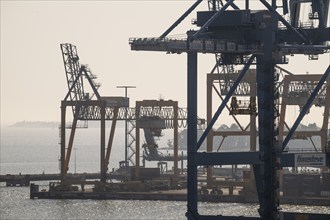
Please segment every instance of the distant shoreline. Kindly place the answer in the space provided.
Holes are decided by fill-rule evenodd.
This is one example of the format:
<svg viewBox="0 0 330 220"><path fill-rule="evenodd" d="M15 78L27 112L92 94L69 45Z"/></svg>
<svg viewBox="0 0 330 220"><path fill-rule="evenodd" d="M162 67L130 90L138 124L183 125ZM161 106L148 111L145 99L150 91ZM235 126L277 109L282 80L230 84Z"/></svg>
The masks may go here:
<svg viewBox="0 0 330 220"><path fill-rule="evenodd" d="M52 121L20 121L12 124L6 125L3 127L20 128L59 128L60 124L60 122ZM99 128L99 122L92 121L88 121L88 127L91 128ZM117 126L120 128L124 126L124 124L122 123L117 123ZM79 121L78 124L84 124L84 121ZM71 121L67 121L67 125L71 124L72 123Z"/></svg>
<svg viewBox="0 0 330 220"><path fill-rule="evenodd" d="M23 128L58 128L60 124L59 122L55 122L37 121L20 121L8 126L8 127Z"/></svg>

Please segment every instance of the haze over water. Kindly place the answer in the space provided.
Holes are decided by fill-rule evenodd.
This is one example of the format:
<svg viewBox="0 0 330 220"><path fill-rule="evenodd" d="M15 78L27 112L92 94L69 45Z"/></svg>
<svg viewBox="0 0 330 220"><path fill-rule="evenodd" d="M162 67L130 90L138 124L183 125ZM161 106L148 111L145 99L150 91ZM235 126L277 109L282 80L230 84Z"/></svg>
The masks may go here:
<svg viewBox="0 0 330 220"><path fill-rule="evenodd" d="M185 219L186 206L186 202L160 201L132 201L110 200L33 200L29 199L29 187L6 187L1 183L0 192L0 219L96 219ZM1 165L0 174L18 174L20 171L23 175L28 173L41 174L42 172L49 173L59 173L59 165L58 161L59 155L58 132L58 128L29 128L1 127ZM99 149L98 136L99 129L95 128L90 128L87 130L78 130L76 138L76 169L78 173L85 172L99 172ZM199 203L199 212L202 214L212 214L257 216L258 204L216 203ZM110 159L110 169L113 167L118 167L118 162L123 159L124 152L122 148L124 137L122 137L123 129L119 127L114 142L114 147ZM281 205L283 211L322 213L330 213L329 207L323 206L301 206ZM69 171L74 173L74 160L72 157ZM42 188L48 187L48 182L38 182ZM166 139L159 143L166 145Z"/></svg>

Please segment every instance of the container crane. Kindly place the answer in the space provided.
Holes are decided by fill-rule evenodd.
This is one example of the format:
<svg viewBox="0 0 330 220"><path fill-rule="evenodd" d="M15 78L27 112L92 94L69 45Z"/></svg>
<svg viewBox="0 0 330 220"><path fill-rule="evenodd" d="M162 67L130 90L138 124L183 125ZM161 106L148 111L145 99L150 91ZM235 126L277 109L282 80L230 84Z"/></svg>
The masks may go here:
<svg viewBox="0 0 330 220"><path fill-rule="evenodd" d="M250 10L250 0L245 0L245 9L239 9L234 0L222 1L207 1L213 10L197 12L197 18L194 23L200 28L196 31L191 30L187 32L187 39L171 39L165 37L203 1L199 0L194 3L183 15L158 38L130 38L131 50L156 51L161 51L169 53L187 53L188 115L188 209L186 214L189 219L246 219L243 217L234 217L199 215L197 207L197 165L253 164L259 201L259 210L260 218L246 217L248 219L279 219L279 183L276 170L284 163L279 163L278 157L282 157L282 153L304 115L305 115L317 94L330 74L330 66L328 67L308 99L296 121L281 145L278 141L278 95L278 80L274 71L275 65L289 63L285 55L300 54L308 55L310 59L316 59L318 55L330 52L330 46L326 44L330 39L330 30L327 24L329 0L301 0L282 0L279 6L277 0L272 0L270 5L266 0L258 1L267 9L263 10ZM203 153L197 151L208 135L217 119L251 65L256 65L259 141L259 151L255 152L215 153L211 152ZM207 53L220 54L219 65L244 65L215 114L207 119L209 124L198 143L196 126L197 120L197 53ZM318 21L317 27L299 23L300 8L301 4L306 2L311 3L312 11L309 17ZM290 21L286 20L283 16L290 13ZM284 11L281 15L277 10L280 6ZM230 6L234 10L227 10Z"/></svg>

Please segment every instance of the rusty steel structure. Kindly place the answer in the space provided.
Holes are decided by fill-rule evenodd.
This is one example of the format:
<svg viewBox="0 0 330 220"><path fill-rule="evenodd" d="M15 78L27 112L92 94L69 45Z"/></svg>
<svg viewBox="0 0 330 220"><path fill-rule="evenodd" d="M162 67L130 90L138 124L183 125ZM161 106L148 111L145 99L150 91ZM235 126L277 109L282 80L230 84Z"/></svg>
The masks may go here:
<svg viewBox="0 0 330 220"><path fill-rule="evenodd" d="M278 75L283 72L287 73L279 82L278 95L281 101L280 103L279 122L279 143L283 142L283 137L287 135L291 127L285 122L286 114L286 110L288 106L298 105L301 109L323 75L317 74L308 75L304 74L294 74L280 67L275 67ZM231 105L226 107L239 127L240 131L210 131L208 138L213 141L213 136L220 136L224 137L242 135L250 136L250 150L255 152L256 146L256 138L258 134L256 131L256 125L255 121L257 116L257 110L255 109L252 111L247 108L240 109L236 109L236 112L233 112L233 102ZM313 101L313 105L317 107L324 107L322 127L320 131L295 131L294 135L291 139L306 139L315 136L319 136L321 139L320 151L324 152L326 151L325 147L327 144L327 134L329 113L329 80L328 78L320 90L320 91ZM220 72L212 72L207 75L207 109L208 115L207 119L210 120L213 114L212 109L212 96L214 91L222 101L228 90L238 76L237 72L228 73ZM256 97L256 70L249 70L238 85L234 93L235 99L236 101L240 97L250 97L250 101L245 100L246 104L251 104L251 99ZM236 117L236 115L250 115L250 122L245 128ZM213 144L209 142L209 146L213 146Z"/></svg>
<svg viewBox="0 0 330 220"><path fill-rule="evenodd" d="M61 103L61 126L60 130L61 138L61 180L64 185L68 168L78 121L82 120L86 121L91 120L99 120L101 133L100 142L100 180L104 182L106 181L106 174L110 157L114 135L116 124L118 117L119 109L123 107L128 107L128 99L123 97L101 97L98 91L100 84L95 83L96 76L91 73L90 69L85 66L79 64L79 58L76 47L71 44L61 44L62 55L66 74L68 87L69 91ZM72 107L73 117L73 121L70 127L71 130L67 148L66 145L66 107ZM112 122L107 147L106 149L105 131L106 129L105 120L111 118ZM92 94L87 93L84 84L85 78L91 87Z"/></svg>
<svg viewBox="0 0 330 220"><path fill-rule="evenodd" d="M157 147L152 140L150 144L154 146L147 146L148 150L155 153L149 153L150 157L149 161L150 160L165 161L173 161L174 165L174 176L178 176L178 130L179 126L178 121L178 102L170 100L145 100L141 101L136 101L136 115L139 117L136 117L136 135L135 133L136 141L136 147L135 151L136 159L136 176L139 176L140 169L140 129L143 127L146 138L148 144L148 139L152 138L151 135L147 137L148 131L154 135L159 137L162 129L171 128L173 129L173 146L174 154L171 158L167 158L158 154ZM149 110L144 114L140 111L143 111L142 108ZM160 117L160 112L166 113Z"/></svg>
<svg viewBox="0 0 330 220"><path fill-rule="evenodd" d="M285 130L290 130L290 127L285 123L286 110L287 106L293 105L297 105L302 108L322 77L322 75L315 74L311 75L286 75L282 82L282 100L280 112L279 129L279 139L280 147L283 143L283 137L289 133ZM329 77L323 85L315 99L313 100L312 105L324 108L323 115L323 119L321 129L317 131L296 131L293 135L292 139L309 139L314 146L315 151L327 152L327 141L328 137L327 132L329 128L328 126L330 101L330 79ZM319 136L321 140L321 144L317 150L316 146L313 144L312 137ZM308 108L307 112L311 111ZM282 150L286 150L285 148Z"/></svg>
<svg viewBox="0 0 330 220"><path fill-rule="evenodd" d="M101 96L98 91L100 84L95 82L96 77L86 65L80 65L76 46L68 43L61 44L61 48L66 75L68 88L68 92L61 104L61 119L60 134L61 156L60 160L61 168L61 181L65 184L66 177L73 147L74 139L77 128L79 128L78 121L100 121L100 181L105 183L107 175L108 167L116 126L117 121L128 121L132 123L132 127L129 131L125 131L125 135L130 137L130 143L126 142L125 151L125 165L129 167L129 161L132 165L137 167L136 172L138 177L140 165L140 129L146 120L155 117L164 123L163 129L168 129L170 128L174 130L174 156L166 157L149 158L149 159L159 161L174 161L174 174L177 175L178 171L178 128L186 126L187 122L187 110L179 107L177 101L167 100L152 100L136 101L136 107L129 107L129 100L126 93L125 97ZM73 115L72 124L67 127L66 116L66 108L71 106ZM108 141L106 142L106 121L112 121ZM70 129L70 134L68 142L66 144L66 129ZM157 129L152 125L147 125L148 128ZM199 125L203 124L203 120L199 119ZM88 127L86 122L83 127ZM135 148L132 146L135 141Z"/></svg>
<svg viewBox="0 0 330 220"><path fill-rule="evenodd" d="M280 99L278 135L279 146L282 145L284 137L288 134L290 127L285 120L287 107L297 105L302 108L323 75L317 74L308 75L304 74L294 74L278 66L275 69L279 79L278 95ZM330 95L329 91L330 85L328 78L313 101L314 107L323 107L323 119L321 129L312 131L304 130L296 130L293 134L292 139L308 140L313 147L306 149L302 149L298 147L288 147L282 150L292 153L296 152L323 153L327 153L327 149L329 136L327 132L329 128L329 105ZM220 144L216 150L219 151L226 138L233 136L249 136L250 142L250 151L256 151L257 147L257 138L259 134L256 124L257 114L257 109L251 109L244 107L233 110L233 100L230 106L226 105L228 111L238 126L239 131L219 131L211 130L207 137L207 151L214 151L214 146L213 142L214 138L218 136L222 138ZM226 96L230 87L235 81L239 73L231 67L226 66L221 70L216 64L211 73L207 74L207 120L211 120L213 113L212 101L214 92L223 102L223 96ZM251 106L251 100L255 100L256 94L256 69L250 69L242 79L235 91L232 99L238 100L241 97L249 97L250 99L244 101ZM207 179L208 186L214 186L212 166L208 167ZM238 115L247 115L250 119L248 124L245 128L236 116ZM315 137L320 137L320 145L315 145L314 141Z"/></svg>

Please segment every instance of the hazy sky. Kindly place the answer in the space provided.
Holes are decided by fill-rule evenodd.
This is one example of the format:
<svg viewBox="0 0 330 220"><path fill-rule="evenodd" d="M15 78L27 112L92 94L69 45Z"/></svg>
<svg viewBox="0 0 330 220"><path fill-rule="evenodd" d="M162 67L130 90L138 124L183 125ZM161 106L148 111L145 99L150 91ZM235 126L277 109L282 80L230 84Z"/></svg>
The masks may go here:
<svg viewBox="0 0 330 220"><path fill-rule="evenodd" d="M115 96L124 95L124 90L115 88L119 85L133 85L138 88L128 91L131 101L131 106L135 106L135 100L166 98L179 101L179 107L186 107L186 54L176 55L170 55L159 52L141 52L131 51L128 42L130 37L159 37L194 1L190 0L144 1L87 1L9 1L1 0L1 123L11 123L24 120L33 121L60 121L60 102L67 92L67 86L60 48L60 43L71 43L77 46L80 63L89 65L94 74L98 76L97 82L103 84L99 90L101 96ZM308 58L304 56L290 57L291 64L283 67L295 73L323 73L329 64L330 57L329 54L320 57L319 61L307 62ZM214 64L214 55L199 55L199 115L205 118L206 106L206 73L210 71ZM187 30L197 27L191 25L191 19L197 17L194 11L191 16L172 33L184 36ZM311 121L322 121L319 112L312 117ZM207 10L206 0L198 9ZM293 110L293 117L299 113ZM227 118L222 120L227 123Z"/></svg>

